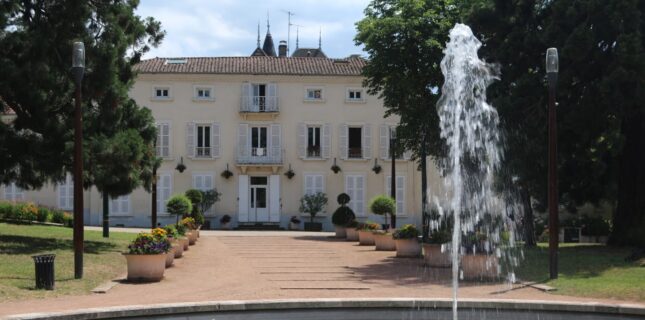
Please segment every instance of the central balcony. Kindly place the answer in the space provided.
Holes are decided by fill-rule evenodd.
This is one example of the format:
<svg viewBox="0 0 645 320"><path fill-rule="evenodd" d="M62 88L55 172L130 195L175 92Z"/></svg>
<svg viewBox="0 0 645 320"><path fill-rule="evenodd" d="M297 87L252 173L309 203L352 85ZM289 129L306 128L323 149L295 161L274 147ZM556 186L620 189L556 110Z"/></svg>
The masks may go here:
<svg viewBox="0 0 645 320"><path fill-rule="evenodd" d="M279 110L278 97L274 96L242 96L241 103L240 112L241 116L245 119L252 117L257 120L273 119L279 114Z"/></svg>
<svg viewBox="0 0 645 320"><path fill-rule="evenodd" d="M271 167L275 173L283 164L283 150L279 147L272 147L268 148L253 148L237 149L237 165L245 172L247 167Z"/></svg>

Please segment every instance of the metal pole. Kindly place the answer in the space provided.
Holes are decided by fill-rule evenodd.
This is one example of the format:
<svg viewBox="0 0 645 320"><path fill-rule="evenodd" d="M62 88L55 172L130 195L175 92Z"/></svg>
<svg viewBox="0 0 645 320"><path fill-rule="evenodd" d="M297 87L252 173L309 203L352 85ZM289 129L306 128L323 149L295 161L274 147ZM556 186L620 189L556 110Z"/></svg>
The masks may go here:
<svg viewBox="0 0 645 320"><path fill-rule="evenodd" d="M395 160L395 139L393 136L394 130L392 127L390 134L390 142L391 164L391 196L393 200L394 198L395 204L395 212L391 216L391 227L392 229L396 228L396 183Z"/></svg>
<svg viewBox="0 0 645 320"><path fill-rule="evenodd" d="M82 146L82 121L81 98L81 90L82 74L83 70L76 70L80 77L77 75L76 87L75 110L75 117L74 121L75 127L74 154L74 203L73 207L74 213L73 228L74 256L74 261L75 279L81 279L83 276L83 243L84 239L83 202L83 179L82 175L83 171Z"/></svg>
<svg viewBox="0 0 645 320"><path fill-rule="evenodd" d="M151 205L151 225L152 229L156 228L157 226L157 173L157 169L156 165L154 165L153 170L152 191L151 189L152 194Z"/></svg>
<svg viewBox="0 0 645 320"><path fill-rule="evenodd" d="M559 234L558 194L557 177L557 124L555 100L555 96L557 77L557 72L548 72L549 94L548 121L548 141L549 145L548 158L548 198L549 220L549 265L550 279L558 279L558 256Z"/></svg>

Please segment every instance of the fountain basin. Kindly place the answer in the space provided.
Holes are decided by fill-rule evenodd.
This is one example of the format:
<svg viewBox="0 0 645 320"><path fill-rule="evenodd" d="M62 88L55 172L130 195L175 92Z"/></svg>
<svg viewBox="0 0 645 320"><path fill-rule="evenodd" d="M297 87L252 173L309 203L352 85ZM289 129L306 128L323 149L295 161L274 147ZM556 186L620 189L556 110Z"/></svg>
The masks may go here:
<svg viewBox="0 0 645 320"><path fill-rule="evenodd" d="M216 319L220 320L245 319L335 319L344 320L367 319L424 319L435 320L452 319L452 299L426 299L392 298L390 299L320 299L286 300L235 301L213 302L182 303L101 308L81 310L61 313L42 313L11 316L7 319L148 319ZM621 304L577 303L510 300L484 300L462 299L460 303L459 320L492 319L504 320L508 319L537 320L590 320L611 319L632 320L645 318L645 306Z"/></svg>

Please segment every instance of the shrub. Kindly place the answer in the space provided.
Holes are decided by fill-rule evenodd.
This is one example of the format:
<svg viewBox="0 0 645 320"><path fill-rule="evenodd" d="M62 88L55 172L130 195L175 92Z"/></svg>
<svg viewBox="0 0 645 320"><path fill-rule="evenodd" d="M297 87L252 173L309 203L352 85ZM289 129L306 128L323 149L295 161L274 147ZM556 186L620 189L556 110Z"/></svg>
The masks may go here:
<svg viewBox="0 0 645 320"><path fill-rule="evenodd" d="M28 202L30 203L23 203L18 205L19 216L18 217L19 220L23 220L31 222L32 221L36 221L38 216L38 208L34 203Z"/></svg>
<svg viewBox="0 0 645 320"><path fill-rule="evenodd" d="M194 230L198 227L197 226L193 217L187 217L183 219L182 219L179 224L186 226L189 229Z"/></svg>
<svg viewBox="0 0 645 320"><path fill-rule="evenodd" d="M135 239L131 243L128 248L130 254L161 254L166 253L170 250L171 246L170 242L167 237L166 232L162 229L158 228L153 230L153 233L139 233Z"/></svg>
<svg viewBox="0 0 645 320"><path fill-rule="evenodd" d="M396 203L394 199L388 196L382 195L374 197L371 201L369 206L371 211L375 214L379 215L383 215L385 218L385 223L387 223L387 214L395 215L396 209Z"/></svg>
<svg viewBox="0 0 645 320"><path fill-rule="evenodd" d="M67 227L73 227L73 216L71 213L65 212L64 211L63 218L63 225Z"/></svg>
<svg viewBox="0 0 645 320"><path fill-rule="evenodd" d="M611 231L611 225L609 221L604 219L601 217L584 217L583 222L583 227L581 231L583 235L588 236L592 236L596 237L603 236L608 236Z"/></svg>
<svg viewBox="0 0 645 320"><path fill-rule="evenodd" d="M358 229L359 225L359 222L354 219L355 220L350 221L346 226L347 228L351 228Z"/></svg>
<svg viewBox="0 0 645 320"><path fill-rule="evenodd" d="M367 222L360 224L358 230L365 231L372 231L380 229L380 225L376 223L367 221Z"/></svg>
<svg viewBox="0 0 645 320"><path fill-rule="evenodd" d="M200 210L203 213L208 211L214 204L220 200L221 193L219 193L215 188L213 189L202 192L203 196L202 202L199 204Z"/></svg>
<svg viewBox="0 0 645 320"><path fill-rule="evenodd" d="M231 217L228 215L226 214L220 218L220 223L223 224L229 223L231 221Z"/></svg>
<svg viewBox="0 0 645 320"><path fill-rule="evenodd" d="M175 225L166 225L166 226L162 228L165 230L168 237L171 238L175 239L179 238L179 234L177 228L176 229Z"/></svg>
<svg viewBox="0 0 645 320"><path fill-rule="evenodd" d="M52 217L52 215L51 211L47 208L43 207L38 207L37 221L42 222L47 222L51 221Z"/></svg>
<svg viewBox="0 0 645 320"><path fill-rule="evenodd" d="M349 195L345 193L342 193L337 196L337 201L339 205L344 206L349 203L351 199Z"/></svg>
<svg viewBox="0 0 645 320"><path fill-rule="evenodd" d="M0 218L8 218L13 214L14 206L14 205L8 202L0 201Z"/></svg>
<svg viewBox="0 0 645 320"><path fill-rule="evenodd" d="M321 192L313 194L308 194L304 195L301 199L300 212L305 212L310 214L312 224L314 221L315 215L319 212L323 210L328 200L326 194Z"/></svg>
<svg viewBox="0 0 645 320"><path fill-rule="evenodd" d="M185 195L190 201L193 206L193 210L197 209L197 206L203 201L204 195L202 191L195 189L190 189L185 192Z"/></svg>
<svg viewBox="0 0 645 320"><path fill-rule="evenodd" d="M55 223L59 223L63 224L65 222L64 219L64 212L60 210L56 209L53 209L52 212L52 217L51 221Z"/></svg>
<svg viewBox="0 0 645 320"><path fill-rule="evenodd" d="M393 233L393 238L396 239L417 239L419 235L419 231L414 225L410 224L407 224L397 230Z"/></svg>
<svg viewBox="0 0 645 320"><path fill-rule="evenodd" d="M352 209L346 206L341 206L336 210L332 216L332 223L337 226L347 226L350 222L355 220L355 215Z"/></svg>
<svg viewBox="0 0 645 320"><path fill-rule="evenodd" d="M190 216L194 219L196 227L202 226L204 224L205 220L205 218L203 214L199 212L192 212L194 213Z"/></svg>
<svg viewBox="0 0 645 320"><path fill-rule="evenodd" d="M435 244L442 244L446 243L451 242L451 238L452 236L448 229L439 229L437 230L433 230L429 235L428 239L428 243Z"/></svg>
<svg viewBox="0 0 645 320"><path fill-rule="evenodd" d="M184 237L187 231L187 227L184 225L179 223L179 224L172 225L176 228L179 237Z"/></svg>
<svg viewBox="0 0 645 320"><path fill-rule="evenodd" d="M189 214L192 210L192 204L186 196L182 195L176 195L167 200L166 207L169 214L176 215L178 221L180 216L184 216Z"/></svg>

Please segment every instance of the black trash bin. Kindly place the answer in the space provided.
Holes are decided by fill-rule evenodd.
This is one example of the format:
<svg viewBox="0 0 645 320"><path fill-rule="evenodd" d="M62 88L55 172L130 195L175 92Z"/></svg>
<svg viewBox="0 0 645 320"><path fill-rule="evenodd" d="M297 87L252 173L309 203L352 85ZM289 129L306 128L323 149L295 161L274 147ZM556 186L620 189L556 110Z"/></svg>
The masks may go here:
<svg viewBox="0 0 645 320"><path fill-rule="evenodd" d="M54 260L56 256L55 254L46 254L33 256L32 257L35 263L36 288L39 289L53 290L55 285L54 266Z"/></svg>

